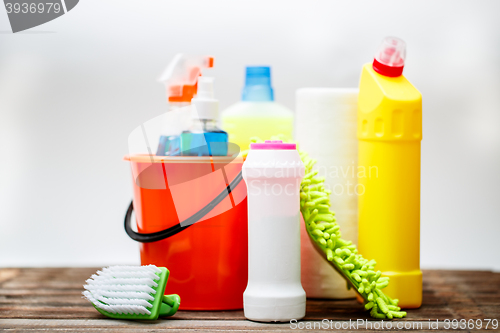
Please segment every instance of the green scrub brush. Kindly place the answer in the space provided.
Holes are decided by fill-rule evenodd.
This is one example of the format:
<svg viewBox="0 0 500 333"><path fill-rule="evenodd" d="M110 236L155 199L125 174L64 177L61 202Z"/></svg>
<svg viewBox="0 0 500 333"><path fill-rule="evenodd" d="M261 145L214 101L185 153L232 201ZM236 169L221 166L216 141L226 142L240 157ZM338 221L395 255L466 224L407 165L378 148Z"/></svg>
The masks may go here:
<svg viewBox="0 0 500 333"><path fill-rule="evenodd" d="M347 289L353 288L363 298L365 310L370 310L370 315L375 318L382 319L402 318L406 316L406 312L400 310L397 299L392 299L381 291L389 284L389 277L381 277L381 271L375 271L376 262L362 257L354 244L341 238L340 227L336 222L335 215L330 209L330 191L324 188L324 177L317 177L318 171L313 171L313 167L316 161L308 156L305 152L298 150L305 167L305 176L301 183L300 204L302 214L308 234L315 248L328 262L334 269L342 275L347 282ZM250 142L264 142L258 138L252 138ZM272 137L272 140L283 140L282 136Z"/></svg>
<svg viewBox="0 0 500 333"><path fill-rule="evenodd" d="M165 267L147 266L114 266L102 269L85 282L83 296L89 300L100 313L112 318L125 319L146 319L155 320L160 316L170 316L176 313L180 304L180 297L177 295L164 295L169 272Z"/></svg>

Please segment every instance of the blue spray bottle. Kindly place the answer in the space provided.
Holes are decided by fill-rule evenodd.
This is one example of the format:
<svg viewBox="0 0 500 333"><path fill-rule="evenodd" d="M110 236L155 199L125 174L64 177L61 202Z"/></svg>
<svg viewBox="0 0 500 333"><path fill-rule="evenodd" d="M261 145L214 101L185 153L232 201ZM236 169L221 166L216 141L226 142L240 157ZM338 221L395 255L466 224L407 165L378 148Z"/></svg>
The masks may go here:
<svg viewBox="0 0 500 333"><path fill-rule="evenodd" d="M190 101L194 107L192 115L192 125L189 131L186 131L181 134L181 155L186 156L227 156L228 148L228 134L217 127L217 120L219 112L219 104L218 100L214 98L214 91L213 78L207 77L199 77L198 84L197 95Z"/></svg>

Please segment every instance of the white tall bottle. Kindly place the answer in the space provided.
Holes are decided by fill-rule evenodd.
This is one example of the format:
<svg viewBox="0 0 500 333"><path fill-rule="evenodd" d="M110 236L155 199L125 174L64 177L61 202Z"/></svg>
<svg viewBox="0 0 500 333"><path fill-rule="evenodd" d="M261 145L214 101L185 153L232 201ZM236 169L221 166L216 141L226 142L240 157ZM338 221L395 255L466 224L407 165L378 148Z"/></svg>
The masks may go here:
<svg viewBox="0 0 500 333"><path fill-rule="evenodd" d="M277 141L267 141L263 143L254 143L250 145L250 151L242 169L244 179L247 185L248 195L248 225L249 261L248 284L244 294L244 314L247 319L264 322L297 320L305 317L306 295L301 283L300 254L300 183L304 176L305 168L296 149L296 145Z"/></svg>

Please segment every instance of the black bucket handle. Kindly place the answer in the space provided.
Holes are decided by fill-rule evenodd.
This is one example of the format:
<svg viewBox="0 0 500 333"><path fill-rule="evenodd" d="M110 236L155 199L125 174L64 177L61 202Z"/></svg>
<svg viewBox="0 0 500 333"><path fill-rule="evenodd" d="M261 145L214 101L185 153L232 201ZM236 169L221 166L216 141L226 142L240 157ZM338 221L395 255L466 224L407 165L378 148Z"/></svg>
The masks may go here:
<svg viewBox="0 0 500 333"><path fill-rule="evenodd" d="M124 223L125 230L129 237L136 241L143 243L147 243L159 241L175 235L197 222L213 209L228 196L231 191L243 180L241 170L239 173L226 188L209 203L204 207L184 221L166 229L152 233L139 233L132 230L131 223L131 218L133 210L133 201L131 201L126 213ZM180 225L184 223L184 226Z"/></svg>

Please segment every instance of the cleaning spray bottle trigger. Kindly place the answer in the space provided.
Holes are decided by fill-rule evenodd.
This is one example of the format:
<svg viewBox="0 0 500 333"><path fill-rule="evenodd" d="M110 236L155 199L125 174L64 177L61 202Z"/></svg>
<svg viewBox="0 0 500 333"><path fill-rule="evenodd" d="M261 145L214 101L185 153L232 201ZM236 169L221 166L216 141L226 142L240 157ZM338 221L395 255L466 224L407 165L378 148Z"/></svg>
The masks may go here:
<svg viewBox="0 0 500 333"><path fill-rule="evenodd" d="M178 53L169 64L158 80L165 84L168 104L168 111L175 110L190 105L192 99L195 95L197 91L197 82L201 74L202 69L211 68L213 67L214 58L210 56L188 56ZM181 154L180 140L180 136L182 132L188 129L185 119L181 119L170 115L163 123L156 155L161 156L177 156Z"/></svg>
<svg viewBox="0 0 500 333"><path fill-rule="evenodd" d="M179 52L169 64L158 80L165 84L168 102L183 102L190 103L197 91L197 84L198 78L201 74L202 69L213 68L214 58L210 56L187 56Z"/></svg>

